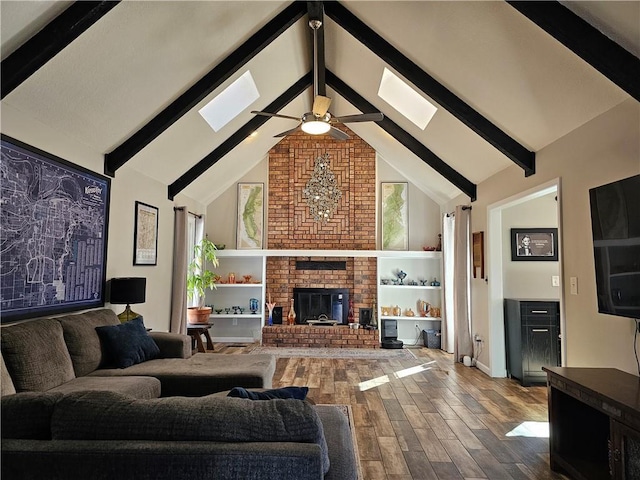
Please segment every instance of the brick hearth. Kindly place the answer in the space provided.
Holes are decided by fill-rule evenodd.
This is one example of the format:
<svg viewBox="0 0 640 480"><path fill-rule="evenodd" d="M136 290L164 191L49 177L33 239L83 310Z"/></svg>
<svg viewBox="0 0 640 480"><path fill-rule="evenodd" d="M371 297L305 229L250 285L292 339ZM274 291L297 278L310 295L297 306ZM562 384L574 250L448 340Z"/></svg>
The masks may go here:
<svg viewBox="0 0 640 480"><path fill-rule="evenodd" d="M307 347L356 348L380 348L377 330L357 329L352 329L347 326L337 326L313 327L305 325L285 326L276 325L262 327L262 345L280 347Z"/></svg>

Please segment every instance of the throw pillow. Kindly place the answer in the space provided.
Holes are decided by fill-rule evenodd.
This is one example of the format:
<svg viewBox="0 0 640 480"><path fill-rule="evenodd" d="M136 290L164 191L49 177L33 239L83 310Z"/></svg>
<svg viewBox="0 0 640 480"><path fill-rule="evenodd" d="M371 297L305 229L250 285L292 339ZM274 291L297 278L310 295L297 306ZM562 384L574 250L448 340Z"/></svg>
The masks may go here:
<svg viewBox="0 0 640 480"><path fill-rule="evenodd" d="M261 391L249 391L242 387L235 387L226 395L229 397L243 398L253 400L289 399L305 400L308 393L308 387L301 387L291 386L277 389L273 389Z"/></svg>
<svg viewBox="0 0 640 480"><path fill-rule="evenodd" d="M149 335L144 326L142 316L124 323L116 325L96 327L96 331L104 348L107 366L118 368L126 368L139 363L159 357L160 353L159 347Z"/></svg>

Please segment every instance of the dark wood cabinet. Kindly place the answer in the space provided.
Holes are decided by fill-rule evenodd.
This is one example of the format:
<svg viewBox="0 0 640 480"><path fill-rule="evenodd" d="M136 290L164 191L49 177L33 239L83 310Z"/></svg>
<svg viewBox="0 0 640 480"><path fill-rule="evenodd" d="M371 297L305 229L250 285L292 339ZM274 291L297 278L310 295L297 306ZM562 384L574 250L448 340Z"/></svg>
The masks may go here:
<svg viewBox="0 0 640 480"><path fill-rule="evenodd" d="M583 368L545 367L548 384L550 466L552 470L568 474L572 479L583 480L615 479L620 480L640 480L640 377L612 368Z"/></svg>
<svg viewBox="0 0 640 480"><path fill-rule="evenodd" d="M542 371L542 366L560 366L560 337L559 302L554 300L538 300L504 299L505 319L506 361L508 377L519 379L523 386L546 382L546 374Z"/></svg>

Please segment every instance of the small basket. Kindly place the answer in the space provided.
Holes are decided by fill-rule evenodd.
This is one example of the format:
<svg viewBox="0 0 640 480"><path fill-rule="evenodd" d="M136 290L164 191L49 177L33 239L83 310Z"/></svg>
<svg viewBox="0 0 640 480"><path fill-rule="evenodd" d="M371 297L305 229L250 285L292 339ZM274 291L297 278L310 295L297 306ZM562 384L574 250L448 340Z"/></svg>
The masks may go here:
<svg viewBox="0 0 640 480"><path fill-rule="evenodd" d="M428 348L439 349L441 348L441 334L440 330L431 329L422 331L423 337L423 341L424 345Z"/></svg>

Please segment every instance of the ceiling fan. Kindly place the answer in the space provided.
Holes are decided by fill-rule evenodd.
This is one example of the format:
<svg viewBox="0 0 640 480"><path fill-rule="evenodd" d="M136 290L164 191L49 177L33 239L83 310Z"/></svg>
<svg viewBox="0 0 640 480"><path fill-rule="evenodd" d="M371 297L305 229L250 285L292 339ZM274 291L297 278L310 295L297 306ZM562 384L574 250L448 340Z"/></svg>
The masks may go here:
<svg viewBox="0 0 640 480"><path fill-rule="evenodd" d="M317 36L318 29L322 26L322 21L317 19L310 19L309 25L313 31L314 37L314 69L314 100L311 112L304 113L301 117L297 117L275 113L256 111L251 111L251 113L258 115L288 119L300 122L295 128L279 133L274 137L284 137L297 131L301 130L308 134L319 135L327 133L334 138L338 140L345 140L351 137L340 129L333 127L338 123L349 123L375 121L379 121L383 120L384 116L381 112L349 115L339 117L335 117L328 111L332 99L318 94L318 59Z"/></svg>

